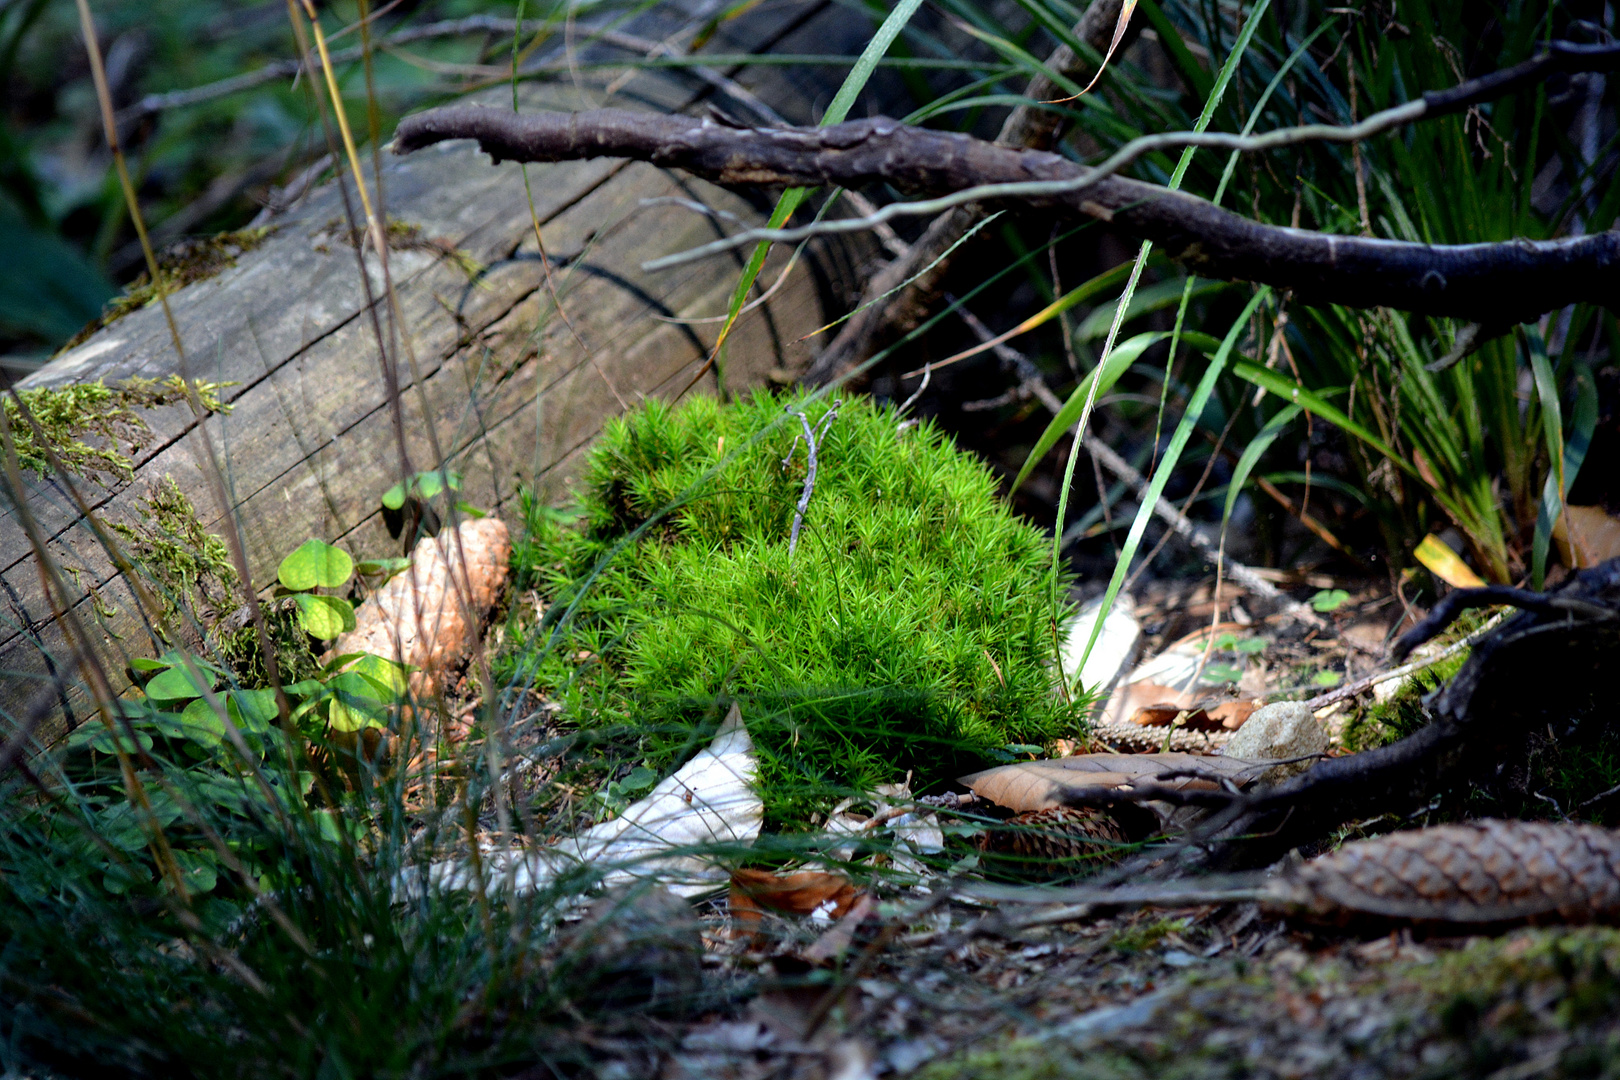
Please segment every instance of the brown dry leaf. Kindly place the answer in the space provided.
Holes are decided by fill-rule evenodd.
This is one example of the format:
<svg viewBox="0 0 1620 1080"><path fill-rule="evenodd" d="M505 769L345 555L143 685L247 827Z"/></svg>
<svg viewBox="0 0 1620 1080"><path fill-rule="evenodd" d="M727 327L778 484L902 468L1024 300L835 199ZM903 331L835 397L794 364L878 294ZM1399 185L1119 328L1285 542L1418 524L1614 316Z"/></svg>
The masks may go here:
<svg viewBox="0 0 1620 1080"><path fill-rule="evenodd" d="M1202 729L1209 726L1209 715L1202 709L1188 710L1173 704L1156 704L1139 708L1129 721L1138 726L1164 727L1175 723L1180 716L1182 726Z"/></svg>
<svg viewBox="0 0 1620 1080"><path fill-rule="evenodd" d="M1265 703L1262 699L1230 701L1206 710L1209 720L1223 729L1234 730L1241 727L1253 712Z"/></svg>
<svg viewBox="0 0 1620 1080"><path fill-rule="evenodd" d="M415 667L410 677L411 692L418 697L431 697L438 688L438 679L457 665L471 651L486 616L499 597L506 580L510 551L509 533L505 524L494 517L464 521L454 535L447 529L437 537L421 539L412 551L412 566L399 573L364 601L356 612L356 628L334 641L330 656L366 651Z"/></svg>
<svg viewBox="0 0 1620 1080"><path fill-rule="evenodd" d="M1089 92L1102 77L1124 36L1137 4L1137 0L1125 0L1121 7L1110 45L1099 68L1091 80L1079 94L1060 99L1056 103L1070 101Z"/></svg>
<svg viewBox="0 0 1620 1080"><path fill-rule="evenodd" d="M1552 534L1562 560L1566 566L1579 569L1589 568L1611 558L1620 557L1620 519L1610 515L1601 507L1569 505L1555 522Z"/></svg>
<svg viewBox="0 0 1620 1080"><path fill-rule="evenodd" d="M1124 788L1139 782L1163 784L1180 790L1218 787L1217 778L1231 779L1240 784L1259 773L1255 765L1228 758L1174 752L1141 754L1093 754L1050 760L1014 763L960 778L976 795L1021 814L1064 806L1071 792L1099 787ZM1161 779L1167 773L1197 769L1209 778L1189 776Z"/></svg>
<svg viewBox="0 0 1620 1080"><path fill-rule="evenodd" d="M805 871L784 875L757 869L743 868L732 871L728 904L732 916L737 920L739 933L745 935L756 933L765 909L804 917L825 907L834 918L842 918L865 893L842 875L818 871Z"/></svg>

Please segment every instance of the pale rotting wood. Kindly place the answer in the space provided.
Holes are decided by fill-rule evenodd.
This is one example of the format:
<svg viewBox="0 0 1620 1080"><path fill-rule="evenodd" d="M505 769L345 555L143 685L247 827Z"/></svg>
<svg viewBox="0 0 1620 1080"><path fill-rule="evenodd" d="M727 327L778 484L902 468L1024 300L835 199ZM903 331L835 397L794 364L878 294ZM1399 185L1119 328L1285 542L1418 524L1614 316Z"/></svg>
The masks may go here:
<svg viewBox="0 0 1620 1080"><path fill-rule="evenodd" d="M548 499L561 495L585 445L626 400L681 391L706 355L714 328L667 321L723 313L733 280L714 267L649 276L639 270L649 232L669 237L673 247L714 238L712 220L673 206L642 208L642 200L678 195L754 221L761 216L744 198L646 166L604 162L530 168L531 186L558 288L584 349L553 312L518 169L470 168L467 147L385 163L388 215L486 268L472 284L458 263L426 249L397 251L390 262L403 316L411 331L422 381L400 387L412 468L443 465L463 473L465 500L503 514L523 482ZM154 309L136 310L31 376L26 387L173 375L235 385L220 394L233 413L204 421L221 457L233 506L219 507L199 469L195 419L184 405L146 411L152 437L130 460L136 482L84 486L92 510L107 521L138 520L136 503L150 483L171 476L212 534L238 524L256 583L270 582L279 559L311 535L331 539L361 555L398 554L412 538L390 536L377 499L401 474L384 383L352 251L329 228L343 213L331 184L274 220L275 232L216 276L170 296L192 369L179 373L162 315ZM0 708L18 717L46 708L76 723L88 705L64 631L54 621L23 529L0 527L0 667L14 675L0 687ZM99 598L99 616L87 592L75 610L94 624L106 669L120 672L132 657L155 650L135 600L91 530L50 478L27 476L22 493L56 564L71 568ZM740 322L733 336L727 385L748 388L809 363L809 348L792 342L823 322L821 287L848 272L819 268L812 249L766 305ZM664 112L694 106L699 96L677 74L640 71L613 99ZM724 29L733 47L763 47L820 7L800 4L738 20ZM523 86L524 107L587 107L610 100L589 82L581 86ZM760 280L768 285L788 262L785 251L774 255ZM428 427L435 428L448 460L432 462ZM62 729L44 724L47 741Z"/></svg>

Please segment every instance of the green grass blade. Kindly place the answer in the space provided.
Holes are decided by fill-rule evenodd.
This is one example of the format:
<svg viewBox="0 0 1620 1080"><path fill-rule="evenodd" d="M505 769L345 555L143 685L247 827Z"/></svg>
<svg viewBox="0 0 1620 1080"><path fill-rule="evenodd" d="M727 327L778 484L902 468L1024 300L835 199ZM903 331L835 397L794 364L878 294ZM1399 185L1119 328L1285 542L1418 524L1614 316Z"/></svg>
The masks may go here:
<svg viewBox="0 0 1620 1080"><path fill-rule="evenodd" d="M858 95L897 36L921 5L922 0L901 0L881 25L859 57L830 104L821 121L822 126L839 123L844 120ZM756 247L734 291L727 317L714 346L713 356L718 357L756 279L762 269L771 245L762 241ZM784 191L767 224L768 228L780 228L809 194L807 189L794 187Z"/></svg>
<svg viewBox="0 0 1620 1080"><path fill-rule="evenodd" d="M1286 407L1277 413L1248 445L1240 457L1229 483L1222 519L1223 536L1237 499L1259 459L1285 428L1303 412L1301 405L1295 404Z"/></svg>
<svg viewBox="0 0 1620 1080"><path fill-rule="evenodd" d="M1270 294L1270 288L1261 286L1232 325L1205 371L1175 431L1136 514L1101 605L1101 614L1095 621L1077 672L1084 669L1084 664L1099 636L1104 621L1120 589L1144 534L1146 526L1181 455L1208 402L1238 339L1246 329L1250 316Z"/></svg>
<svg viewBox="0 0 1620 1080"><path fill-rule="evenodd" d="M1565 441L1557 381L1543 341L1538 334L1526 328L1532 372L1542 406L1543 433L1552 466L1545 480L1533 536L1531 588L1542 588L1553 529L1556 521L1563 511L1564 501L1583 460L1596 424L1598 410L1595 384L1589 372L1582 370L1576 376L1577 395L1570 439Z"/></svg>
<svg viewBox="0 0 1620 1080"><path fill-rule="evenodd" d="M1245 22L1208 96L1194 129L1200 133L1207 128L1241 60L1269 5L1269 0L1259 0ZM1146 241L1141 247L1126 288L1119 300L1099 365L1105 363L1128 311L1142 271L1152 251L1152 241ZM1061 556L1061 539L1064 533L1068 501L1078 454L1071 454L1066 464L1053 540L1053 588L1052 604L1055 618L1060 605L1057 590L1057 569ZM1127 567L1134 556L1136 544L1156 501L1157 495L1140 507L1126 546L1120 553L1119 567ZM1123 570L1116 568L1116 573L1077 670L1083 669L1123 578ZM1189 277L1171 337L1165 384L1180 340L1193 281ZM1074 442L1078 446L1082 440L1097 395L1094 383L1075 428ZM1168 185L1171 190L1178 189L1194 156L1195 147L1186 147ZM1151 0L1144 0L1144 6L1151 8ZM1058 662L1061 680L1061 660L1059 656ZM1164 465L1172 466L1168 457ZM1162 473L1155 471L1156 481ZM1197 412L1189 414L1196 420Z"/></svg>
<svg viewBox="0 0 1620 1080"><path fill-rule="evenodd" d="M1322 397L1285 377L1259 364L1244 360L1232 364L1233 374L1287 402L1295 403L1359 439L1380 454L1386 456L1410 475L1421 480L1416 470L1376 435Z"/></svg>
<svg viewBox="0 0 1620 1080"><path fill-rule="evenodd" d="M1011 486L1014 491L1025 481L1036 463L1046 455L1081 414L1087 401L1091 399L1093 383L1097 383L1096 396L1105 395L1146 349L1169 336L1169 332L1151 332L1134 336L1116 347L1102 364L1087 374L1043 432Z"/></svg>

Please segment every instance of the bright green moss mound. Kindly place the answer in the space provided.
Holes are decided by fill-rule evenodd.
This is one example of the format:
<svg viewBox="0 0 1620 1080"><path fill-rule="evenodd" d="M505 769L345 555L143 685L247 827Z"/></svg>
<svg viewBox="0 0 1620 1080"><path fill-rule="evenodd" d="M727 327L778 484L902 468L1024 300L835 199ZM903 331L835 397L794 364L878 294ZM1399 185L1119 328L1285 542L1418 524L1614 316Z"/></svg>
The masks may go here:
<svg viewBox="0 0 1620 1080"><path fill-rule="evenodd" d="M847 400L820 439L817 477L796 550L790 555L790 530L808 471L801 423L789 403L818 425L829 404L761 395L728 405L697 398L675 409L655 401L609 426L590 457L581 488L579 518L570 523L540 507L530 511L530 537L516 550L516 564L551 607L546 624L507 665L507 677L563 696L569 714L581 724L624 723L643 731L642 747L655 766L666 765L736 698L761 753L761 786L769 817L780 824L802 822L841 792L899 780L911 769L917 791L1000 754L1011 744L1042 744L1075 731L1079 710L1054 695L1050 663L1053 647L1049 542L1001 504L990 472L926 423L902 431L894 412Z"/></svg>

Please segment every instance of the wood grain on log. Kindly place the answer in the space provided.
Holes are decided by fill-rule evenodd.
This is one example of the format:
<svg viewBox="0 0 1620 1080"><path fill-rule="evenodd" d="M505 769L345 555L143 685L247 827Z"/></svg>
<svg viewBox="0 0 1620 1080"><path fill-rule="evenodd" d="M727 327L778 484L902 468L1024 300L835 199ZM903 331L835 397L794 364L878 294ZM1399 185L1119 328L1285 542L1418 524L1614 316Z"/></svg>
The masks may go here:
<svg viewBox="0 0 1620 1080"><path fill-rule="evenodd" d="M729 192L645 165L602 160L529 168L534 203L571 331L555 314L535 245L529 206L517 165L491 170L466 147L445 147L435 153L385 161L387 214L485 267L472 281L456 260L424 245L391 252L392 278L418 363L416 380L401 354L398 395L412 469L446 466L464 474L463 499L510 514L519 483L548 499L560 497L581 452L605 420L644 396L678 393L702 363L718 327L672 320L723 314L735 281L735 263L648 275L637 268L650 251L673 251L717 236L714 220L676 205L642 206L649 197L696 200L754 223L764 218L757 207ZM235 384L220 392L233 411L203 421L222 462L232 506L219 507L203 477L197 422L184 406L147 412L153 438L132 458L135 482L104 487L75 477L99 518L127 522L154 481L172 475L210 532L224 531L229 515L240 529L256 586L271 583L280 558L310 535L337 541L361 557L400 553L409 541L388 535L378 498L402 476L387 391L338 191L330 184L273 222L274 235L231 268L169 297L187 350L186 377ZM0 710L13 725L64 712L69 725L84 717L87 699L64 629L56 623L12 496L0 527ZM109 674L158 648L131 592L58 481L28 476L19 495L80 599L73 612L90 628ZM801 370L810 355L794 340L825 321L818 284L827 272L811 254L765 306L742 320L731 338L728 387L760 385L774 369ZM176 373L178 364L160 309L153 306L118 320L25 381L23 388ZM675 74L641 70L609 96L598 85L523 87L525 109L578 109L613 101L665 113L696 106L704 94ZM762 50L785 33L803 35L837 14L821 3L789 4L728 24L715 46L730 51ZM786 266L786 252L776 254L760 278L762 289ZM379 260L368 253L365 264L381 297ZM511 102L509 89L489 93L488 103ZM432 460L430 428L447 459ZM779 75L767 71L761 78L784 94ZM47 721L39 736L49 739L62 727Z"/></svg>

